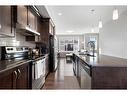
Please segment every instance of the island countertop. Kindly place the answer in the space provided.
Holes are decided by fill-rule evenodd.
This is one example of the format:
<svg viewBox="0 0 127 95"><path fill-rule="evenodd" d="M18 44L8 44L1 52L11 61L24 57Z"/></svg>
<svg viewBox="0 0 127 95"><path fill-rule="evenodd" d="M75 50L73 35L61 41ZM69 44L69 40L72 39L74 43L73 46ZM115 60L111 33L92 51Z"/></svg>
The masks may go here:
<svg viewBox="0 0 127 95"><path fill-rule="evenodd" d="M112 67L127 67L127 59L121 58L110 56L100 54L96 55L98 54L95 54L95 57L85 55L81 55L78 53L73 53L86 63L90 66L92 67L95 66L105 66L109 67L107 66Z"/></svg>

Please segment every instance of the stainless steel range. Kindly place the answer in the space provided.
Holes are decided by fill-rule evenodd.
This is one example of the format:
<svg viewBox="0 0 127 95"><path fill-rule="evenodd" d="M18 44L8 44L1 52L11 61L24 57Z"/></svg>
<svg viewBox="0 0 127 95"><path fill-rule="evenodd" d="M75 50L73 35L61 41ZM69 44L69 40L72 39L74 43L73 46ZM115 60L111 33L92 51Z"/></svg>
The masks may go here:
<svg viewBox="0 0 127 95"><path fill-rule="evenodd" d="M42 87L45 81L45 57L40 55L36 56L37 55L32 55L31 49L27 47L18 47L8 46L5 46L1 47L1 60L8 60L8 61L10 60L9 64L13 59L13 62L16 62L24 60L22 59L31 60L32 64L31 65L32 72L31 73L32 85L32 89L38 89ZM11 64L13 64L12 62Z"/></svg>
<svg viewBox="0 0 127 95"><path fill-rule="evenodd" d="M5 47L1 47L1 60L5 60L18 59L18 58L23 59L28 58L28 51L29 51L28 47L13 47L9 46L11 47L7 46L3 46Z"/></svg>

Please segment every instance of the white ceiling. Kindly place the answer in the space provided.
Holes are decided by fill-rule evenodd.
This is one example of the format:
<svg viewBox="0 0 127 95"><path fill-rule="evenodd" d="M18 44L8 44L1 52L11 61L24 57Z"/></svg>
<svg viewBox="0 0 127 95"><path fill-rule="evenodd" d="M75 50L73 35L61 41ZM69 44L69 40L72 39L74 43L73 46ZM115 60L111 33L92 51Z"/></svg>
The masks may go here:
<svg viewBox="0 0 127 95"><path fill-rule="evenodd" d="M86 33L91 32L91 28L94 27L96 33L97 32L99 31L98 26L98 22L101 16L101 19L103 23L103 25L107 22L111 20L112 20L112 12L114 8L117 8L119 12L119 14L122 14L126 9L127 11L127 6L46 6L46 8L48 12L49 15L52 19L55 24L56 28L56 34L82 34ZM71 33L65 32L69 30L73 31L75 32ZM59 17L58 13L62 13L61 17L60 15ZM96 10L93 12L91 12L92 9ZM41 5L40 8L38 9L41 9ZM41 12L43 11L41 10L40 10Z"/></svg>

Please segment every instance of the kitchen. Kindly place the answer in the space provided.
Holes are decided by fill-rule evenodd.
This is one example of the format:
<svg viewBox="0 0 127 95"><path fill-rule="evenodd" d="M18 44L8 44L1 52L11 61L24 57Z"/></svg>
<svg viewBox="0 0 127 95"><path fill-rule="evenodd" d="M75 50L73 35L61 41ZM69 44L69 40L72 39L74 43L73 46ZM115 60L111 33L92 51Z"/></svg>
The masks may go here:
<svg viewBox="0 0 127 95"><path fill-rule="evenodd" d="M127 69L127 52L122 50L125 50L127 46L125 42L127 33L126 32L126 16L127 6L64 6L44 6L40 5L32 6L18 6L0 6L0 31L0 67L0 89L40 89L44 90L53 89L108 89L127 89L127 79L126 75ZM81 11L84 10L84 13Z"/></svg>

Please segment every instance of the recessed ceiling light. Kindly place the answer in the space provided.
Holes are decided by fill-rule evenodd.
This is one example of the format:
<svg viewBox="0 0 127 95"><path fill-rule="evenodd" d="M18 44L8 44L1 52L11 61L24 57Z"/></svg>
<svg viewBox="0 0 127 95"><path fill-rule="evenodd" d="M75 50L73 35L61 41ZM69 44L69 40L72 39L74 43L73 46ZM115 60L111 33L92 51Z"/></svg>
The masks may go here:
<svg viewBox="0 0 127 95"><path fill-rule="evenodd" d="M91 12L94 12L96 10L92 9L91 8Z"/></svg>
<svg viewBox="0 0 127 95"><path fill-rule="evenodd" d="M63 13L58 13L59 16L63 15L61 14Z"/></svg>

